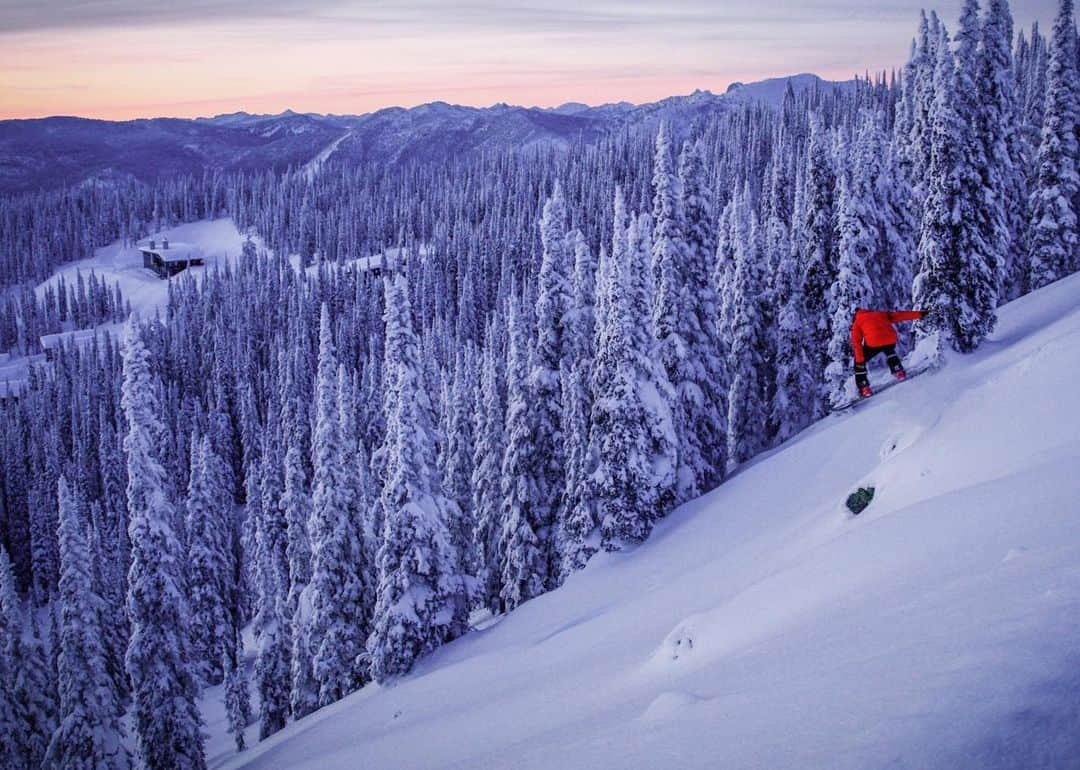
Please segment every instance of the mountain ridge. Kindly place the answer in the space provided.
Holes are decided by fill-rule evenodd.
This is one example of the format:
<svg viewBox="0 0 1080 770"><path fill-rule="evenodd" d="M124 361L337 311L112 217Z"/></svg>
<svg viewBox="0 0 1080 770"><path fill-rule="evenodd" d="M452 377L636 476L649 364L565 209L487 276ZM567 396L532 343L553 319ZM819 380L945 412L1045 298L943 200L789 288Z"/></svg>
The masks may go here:
<svg viewBox="0 0 1080 770"><path fill-rule="evenodd" d="M306 166L334 143L333 156L345 162L398 162L412 159L427 161L489 148L566 147L574 141L593 142L615 130L639 126L650 127L664 119L681 126L751 100L778 105L789 83L795 92L817 87L849 87L853 81L826 81L808 73L747 84L733 84L723 96L704 90L642 104L619 102L591 105L570 102L549 108L505 104L477 107L435 101L407 108L393 106L358 115L303 113L288 109L278 114L254 114L241 111L191 119L164 117L114 121L72 116L0 120L0 193L34 192L89 182L123 179L147 182L178 175L218 171L281 170Z"/></svg>

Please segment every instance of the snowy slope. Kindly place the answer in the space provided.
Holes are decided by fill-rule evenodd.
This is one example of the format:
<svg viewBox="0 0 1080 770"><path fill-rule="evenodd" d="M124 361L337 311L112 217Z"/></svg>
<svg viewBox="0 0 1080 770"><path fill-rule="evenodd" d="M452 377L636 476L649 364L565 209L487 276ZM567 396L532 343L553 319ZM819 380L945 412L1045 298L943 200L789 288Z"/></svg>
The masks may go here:
<svg viewBox="0 0 1080 770"><path fill-rule="evenodd" d="M746 467L720 489L677 510L633 553L601 556L559 590L530 602L503 620L445 647L394 687L365 689L215 766L233 768L777 768L1080 767L1080 410L1071 403L1080 371L1080 274L1005 307L996 333L975 356L951 357L945 368L895 388L847 413L831 416L774 453ZM866 482L878 487L868 511L854 519L841 507L847 493Z"/></svg>
<svg viewBox="0 0 1080 770"><path fill-rule="evenodd" d="M66 263L37 287L38 296L42 296L47 286L58 282L61 276L68 285L74 285L79 271L86 274L93 270L99 278L105 278L108 284L118 283L124 298L131 303L133 311L142 316L152 316L155 310L163 308L168 298L168 282L159 278L151 271L143 267L141 252L135 246L126 246L119 240L97 250L94 257ZM164 237L175 243L187 243L199 247L206 260L206 267L192 267L180 275L199 275L226 260L235 260L241 252L243 239L231 217L213 220L202 220L159 231L146 237L161 241Z"/></svg>
<svg viewBox="0 0 1080 770"><path fill-rule="evenodd" d="M97 249L92 257L65 263L35 289L40 298L48 286L57 286L61 277L68 286L75 286L80 270L86 277L92 272L111 286L118 283L124 299L130 303L133 311L141 317L152 318L156 312L163 311L168 298L168 283L143 266L141 252L136 248L116 241L110 245ZM151 235L159 241L165 237L176 243L189 243L200 248L206 261L205 267L191 267L172 280L188 274L199 276L216 265L239 258L244 238L230 217L213 220L202 220L162 230ZM31 364L45 360L42 354L31 356L10 356L0 362L0 394L9 387L16 390L26 381ZM104 324L96 328L100 332L115 333L122 324ZM261 240L254 237L257 247L262 248Z"/></svg>

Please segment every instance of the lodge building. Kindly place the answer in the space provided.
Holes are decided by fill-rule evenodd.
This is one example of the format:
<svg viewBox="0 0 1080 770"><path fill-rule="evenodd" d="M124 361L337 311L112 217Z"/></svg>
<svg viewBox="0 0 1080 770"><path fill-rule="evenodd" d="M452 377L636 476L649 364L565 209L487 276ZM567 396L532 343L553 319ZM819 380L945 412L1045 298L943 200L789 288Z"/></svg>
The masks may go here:
<svg viewBox="0 0 1080 770"><path fill-rule="evenodd" d="M205 262L202 251L194 245L182 243L170 243L166 237L160 245L154 240L149 240L148 245L142 245L138 247L142 254L144 267L153 270L161 279L167 279L192 266L203 266Z"/></svg>

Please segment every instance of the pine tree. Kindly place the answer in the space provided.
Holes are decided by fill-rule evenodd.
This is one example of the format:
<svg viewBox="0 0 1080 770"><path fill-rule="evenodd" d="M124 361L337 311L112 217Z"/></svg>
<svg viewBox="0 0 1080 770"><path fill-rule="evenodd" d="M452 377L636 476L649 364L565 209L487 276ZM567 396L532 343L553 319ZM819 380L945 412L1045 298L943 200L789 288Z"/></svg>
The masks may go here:
<svg viewBox="0 0 1080 770"><path fill-rule="evenodd" d="M649 359L647 341L650 330L648 294L644 286L647 258L638 238L640 225L635 220L626 225L625 203L620 189L615 196L611 281L604 287L602 327L594 372L594 404L591 418L593 450L598 464L592 481L603 547L610 551L646 539L656 519L666 513L674 500L675 473L677 465L676 440L670 411L667 407L670 388L658 363Z"/></svg>
<svg viewBox="0 0 1080 770"><path fill-rule="evenodd" d="M3 767L17 767L22 763L23 757L20 751L20 738L27 727L17 721L17 705L15 688L11 686L20 667L20 638L23 630L21 605L16 589L12 563L5 547L0 544L0 676L5 684L0 690L0 724L6 737L0 744L0 761Z"/></svg>
<svg viewBox="0 0 1080 770"><path fill-rule="evenodd" d="M42 765L50 739L56 728L59 712L57 684L46 638L39 631L33 613L29 613L30 625L29 635L20 631L9 637L9 672L12 678L10 687L4 688L11 696L13 728L9 733L16 767L38 767ZM9 621L17 618L18 625L9 627L23 629L22 611L17 604L9 604L5 601Z"/></svg>
<svg viewBox="0 0 1080 770"><path fill-rule="evenodd" d="M61 705L60 722L50 741L44 763L45 767L95 770L131 767L131 759L124 744L124 731L120 721L120 709L113 684L106 670L106 653L102 643L101 612L102 600L91 589L90 549L77 502L63 475L58 482L59 542L61 565L59 592L61 619L60 631L59 688Z"/></svg>
<svg viewBox="0 0 1080 770"><path fill-rule="evenodd" d="M404 275L390 277L386 287L386 320L387 432L383 447L382 544L377 554L378 588L371 634L367 644L373 677L380 683L409 671L417 658L465 632L467 625L466 585L464 576L455 571L460 563L450 541L447 521L457 514L456 507L443 493L434 462L434 443L430 417L430 404L421 374L418 346L413 329L407 284Z"/></svg>
<svg viewBox="0 0 1080 770"><path fill-rule="evenodd" d="M241 635L237 633L234 640L224 654L223 664L225 688L224 696L228 730L233 735L237 751L243 751L246 746L245 730L251 719L251 709L248 680L243 661L243 645Z"/></svg>
<svg viewBox="0 0 1080 770"><path fill-rule="evenodd" d="M560 523L559 542L562 580L575 570L583 568L590 558L600 547L595 535L598 525L596 520L589 479L590 459L590 416L592 408L591 394L588 389L589 367L583 362L576 362L568 372L564 372L563 397L563 409L567 440L566 490L567 500L566 512Z"/></svg>
<svg viewBox="0 0 1080 770"><path fill-rule="evenodd" d="M365 676L361 656L365 631L362 614L363 587L358 570L362 560L359 532L351 514L338 402L338 369L328 310L325 303L322 308L317 379L316 418L313 452L314 476L311 520L309 526L312 543L312 603L309 635L314 679L319 685L318 700L320 707L333 703L361 686Z"/></svg>
<svg viewBox="0 0 1080 770"><path fill-rule="evenodd" d="M188 638L189 616L181 562L182 549L174 528L179 518L165 492L168 487L158 456L158 437L164 432L157 416L157 399L150 373L149 353L134 322L129 327L124 351L122 404L129 426L123 444L127 455L129 530L132 552L127 604L132 627L125 665L133 685L134 719L140 762L153 770L205 768L201 719L196 702L197 688L191 669Z"/></svg>
<svg viewBox="0 0 1080 770"><path fill-rule="evenodd" d="M561 404L561 370L566 364L569 342L566 335L566 324L572 301L571 273L573 266L566 221L566 208L561 184L556 180L552 194L545 204L540 223L540 235L543 249L537 281L538 291L536 306L536 340L529 364L530 407L535 428L531 444L536 484L533 511L538 541L547 563L540 576L547 589L557 584L558 559L553 546L554 534L553 529L563 504L565 468L563 418Z"/></svg>
<svg viewBox="0 0 1080 770"><path fill-rule="evenodd" d="M679 195L672 163L672 151L668 126L664 121L656 138L653 171L653 227L651 266L656 288L652 313L652 319L656 337L656 353L673 383L681 380L683 363L687 356L687 342L684 337L683 321L686 316L682 274L685 248L683 238Z"/></svg>
<svg viewBox="0 0 1080 770"><path fill-rule="evenodd" d="M501 581L500 596L505 607L512 609L544 592L547 560L540 534L543 524L542 515L538 511L538 483L532 463L536 456L535 446L536 424L531 405L533 398L528 382L526 329L522 319L521 299L516 296L510 302L507 323L509 343L506 368L506 399L505 450L502 463L500 488L501 506L499 544Z"/></svg>
<svg viewBox="0 0 1080 770"><path fill-rule="evenodd" d="M286 616L289 622L291 679L290 710L294 718L300 719L318 708L318 686L314 679L310 628L312 591L310 587L311 575L311 549L308 528L312 507L311 499L306 490L306 475L298 437L291 430L287 435L288 447L285 458L284 490L281 505L285 515L287 540L286 549L289 582L286 600Z"/></svg>
<svg viewBox="0 0 1080 770"><path fill-rule="evenodd" d="M289 438L285 459L285 485L281 505L284 511L287 528L287 542L286 551L289 567L288 603L290 616L296 611L300 595L309 582L311 575L311 551L307 526L311 509L311 500L306 491L306 476L299 441Z"/></svg>
<svg viewBox="0 0 1080 770"><path fill-rule="evenodd" d="M459 514L454 521L449 522L452 544L461 561L460 570L462 574L475 575L477 556L473 545L474 515L471 493L475 439L472 409L475 389L475 351L471 344L466 344L458 349L453 377L450 387L449 416L449 427L447 439L447 462L445 480L447 496L457 505Z"/></svg>
<svg viewBox="0 0 1080 770"><path fill-rule="evenodd" d="M269 592L264 599L260 614L261 633L259 634L255 673L260 699L260 740L267 738L284 727L290 712L290 694L291 666L289 655L291 650L289 631L283 613L282 588L275 585L279 578L278 573L272 573L266 586Z"/></svg>
<svg viewBox="0 0 1080 770"><path fill-rule="evenodd" d="M742 463L754 456L764 443L766 408L764 400L763 363L762 356L764 327L762 322L764 286L763 265L756 215L749 211L748 190L736 198L734 221L737 234L735 271L732 284L731 333L729 362L731 381L728 403L728 455L732 463Z"/></svg>
<svg viewBox="0 0 1080 770"><path fill-rule="evenodd" d="M203 681L209 684L220 683L223 673L220 666L230 638L232 626L228 603L234 588L230 579L233 573L231 534L227 517L231 509L228 490L218 486L220 479L213 471L213 464L219 461L208 438L192 434L191 469L187 498L188 580L191 609L191 637L196 666Z"/></svg>
<svg viewBox="0 0 1080 770"><path fill-rule="evenodd" d="M828 311L828 293L836 274L835 213L835 173L830 151L830 135L819 112L811 115L811 129L809 146L807 152L806 191L806 239L803 257L804 277L802 288L803 314L807 337L807 355L818 383L827 363L830 322ZM820 416L824 411L825 402L821 396L813 400L813 416Z"/></svg>
<svg viewBox="0 0 1080 770"><path fill-rule="evenodd" d="M836 279L830 290L830 305L832 328L829 346L830 362L824 373L829 387L829 399L834 408L849 400L846 385L850 379L853 356L851 344L851 328L856 308L869 306L873 291L866 267L874 257L879 240L874 213L871 209L875 202L868 199L866 162L870 159L862 153L871 148L860 140L854 155L854 167L849 176L841 176L839 202L839 259Z"/></svg>
<svg viewBox="0 0 1080 770"><path fill-rule="evenodd" d="M589 445L589 421L592 408L592 394L590 387L594 355L596 286L597 265L581 231L574 231L575 263L573 285L573 301L567 324L570 351L566 367L562 371L562 403L564 426L566 463L565 498L557 535L560 560L560 583L571 571L583 567L598 546L589 540L596 527L588 480L590 462Z"/></svg>
<svg viewBox="0 0 1080 770"><path fill-rule="evenodd" d="M685 336L687 344L687 357L683 378L673 381L686 412L686 436L682 443L681 453L690 445L694 446L693 459L682 459L681 466L694 469L695 485L700 491L708 491L720 483L726 468L726 405L728 378L716 321L720 301L711 279L710 265L715 249L713 233L713 211L706 174L706 167L700 142L686 142L680 155L679 172L685 247L683 274Z"/></svg>
<svg viewBox="0 0 1080 770"><path fill-rule="evenodd" d="M1006 260L1007 226L999 197L1005 186L993 171L1008 158L1006 147L1003 158L988 158L984 141L987 135L986 105L980 99L979 71L980 67L979 45L982 34L978 17L978 0L965 0L956 37L954 101L960 132L954 139L958 144L961 155L956 178L961 188L959 201L963 209L958 212L961 228L969 231L965 236L967 251L959 284L964 304L971 309L970 317L959 318L956 340L959 349L972 351L995 326L1001 270Z"/></svg>
<svg viewBox="0 0 1080 770"><path fill-rule="evenodd" d="M939 329L958 351L972 351L992 328L994 317L978 299L994 280L991 269L984 259L985 244L981 243L971 201L982 192L977 171L970 164L969 144L972 140L970 127L963 125L955 108L956 70L945 36L938 45L933 122L933 149L928 193L924 208L919 247L921 266L914 283L913 295L916 306L927 310L930 316L918 326L922 334Z"/></svg>
<svg viewBox="0 0 1080 770"><path fill-rule="evenodd" d="M486 332L479 395L474 408L477 433L474 451L471 485L475 524L473 539L477 553L478 573L478 602L487 607L494 613L501 611L501 566L499 545L500 529L500 499L501 467L503 459L504 410L499 379L502 367L497 358L495 329L498 319L493 319Z"/></svg>
<svg viewBox="0 0 1080 770"><path fill-rule="evenodd" d="M1021 122L1021 103L1018 99L1012 50L1013 21L1007 0L989 0L981 28L977 98L980 109L980 131L986 164L983 168L983 184L992 216L992 227L985 234L998 258L999 299L1013 299L1022 292L1027 270L1027 249L1023 239L1026 234L1028 195L1025 176L1022 170L1024 137Z"/></svg>
<svg viewBox="0 0 1080 770"><path fill-rule="evenodd" d="M701 362L692 357L690 338L697 325L697 317L684 273L690 254L684 239L680 193L672 166L670 138L665 122L657 134L653 178L653 224L651 261L655 287L652 309L652 324L655 336L655 353L668 379L677 388L671 406L679 438L680 460L677 495L679 502L698 496L712 474L694 423L696 403L700 403L702 395L698 381L702 379Z"/></svg>
<svg viewBox="0 0 1080 770"><path fill-rule="evenodd" d="M1078 154L1076 132L1077 79L1076 72L1076 33L1073 18L1073 0L1060 0L1058 12L1049 42L1049 59L1047 68L1045 109L1037 161L1038 172L1034 182L1031 203L1030 258L1029 284L1031 289L1040 288L1077 269L1078 230L1077 203L1080 181L1077 175Z"/></svg>

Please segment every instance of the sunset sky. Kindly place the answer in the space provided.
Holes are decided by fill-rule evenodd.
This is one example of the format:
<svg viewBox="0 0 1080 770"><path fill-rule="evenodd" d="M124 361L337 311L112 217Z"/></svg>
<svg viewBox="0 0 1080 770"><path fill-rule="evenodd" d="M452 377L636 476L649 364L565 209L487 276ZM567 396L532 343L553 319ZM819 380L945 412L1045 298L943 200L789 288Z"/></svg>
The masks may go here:
<svg viewBox="0 0 1080 770"><path fill-rule="evenodd" d="M244 110L251 112L299 111L361 113L392 105L410 106L435 99L478 106L501 102L546 106L567 102L647 101L700 88L723 91L730 83L809 71L834 79L903 64L917 21L920 2L836 0L647 0L474 0L470 2L333 0L0 0L0 118L69 114L115 119L166 115L188 117ZM1048 28L1057 3L1050 0L1012 4L1018 29L1037 19ZM936 7L953 29L961 2L951 0Z"/></svg>

